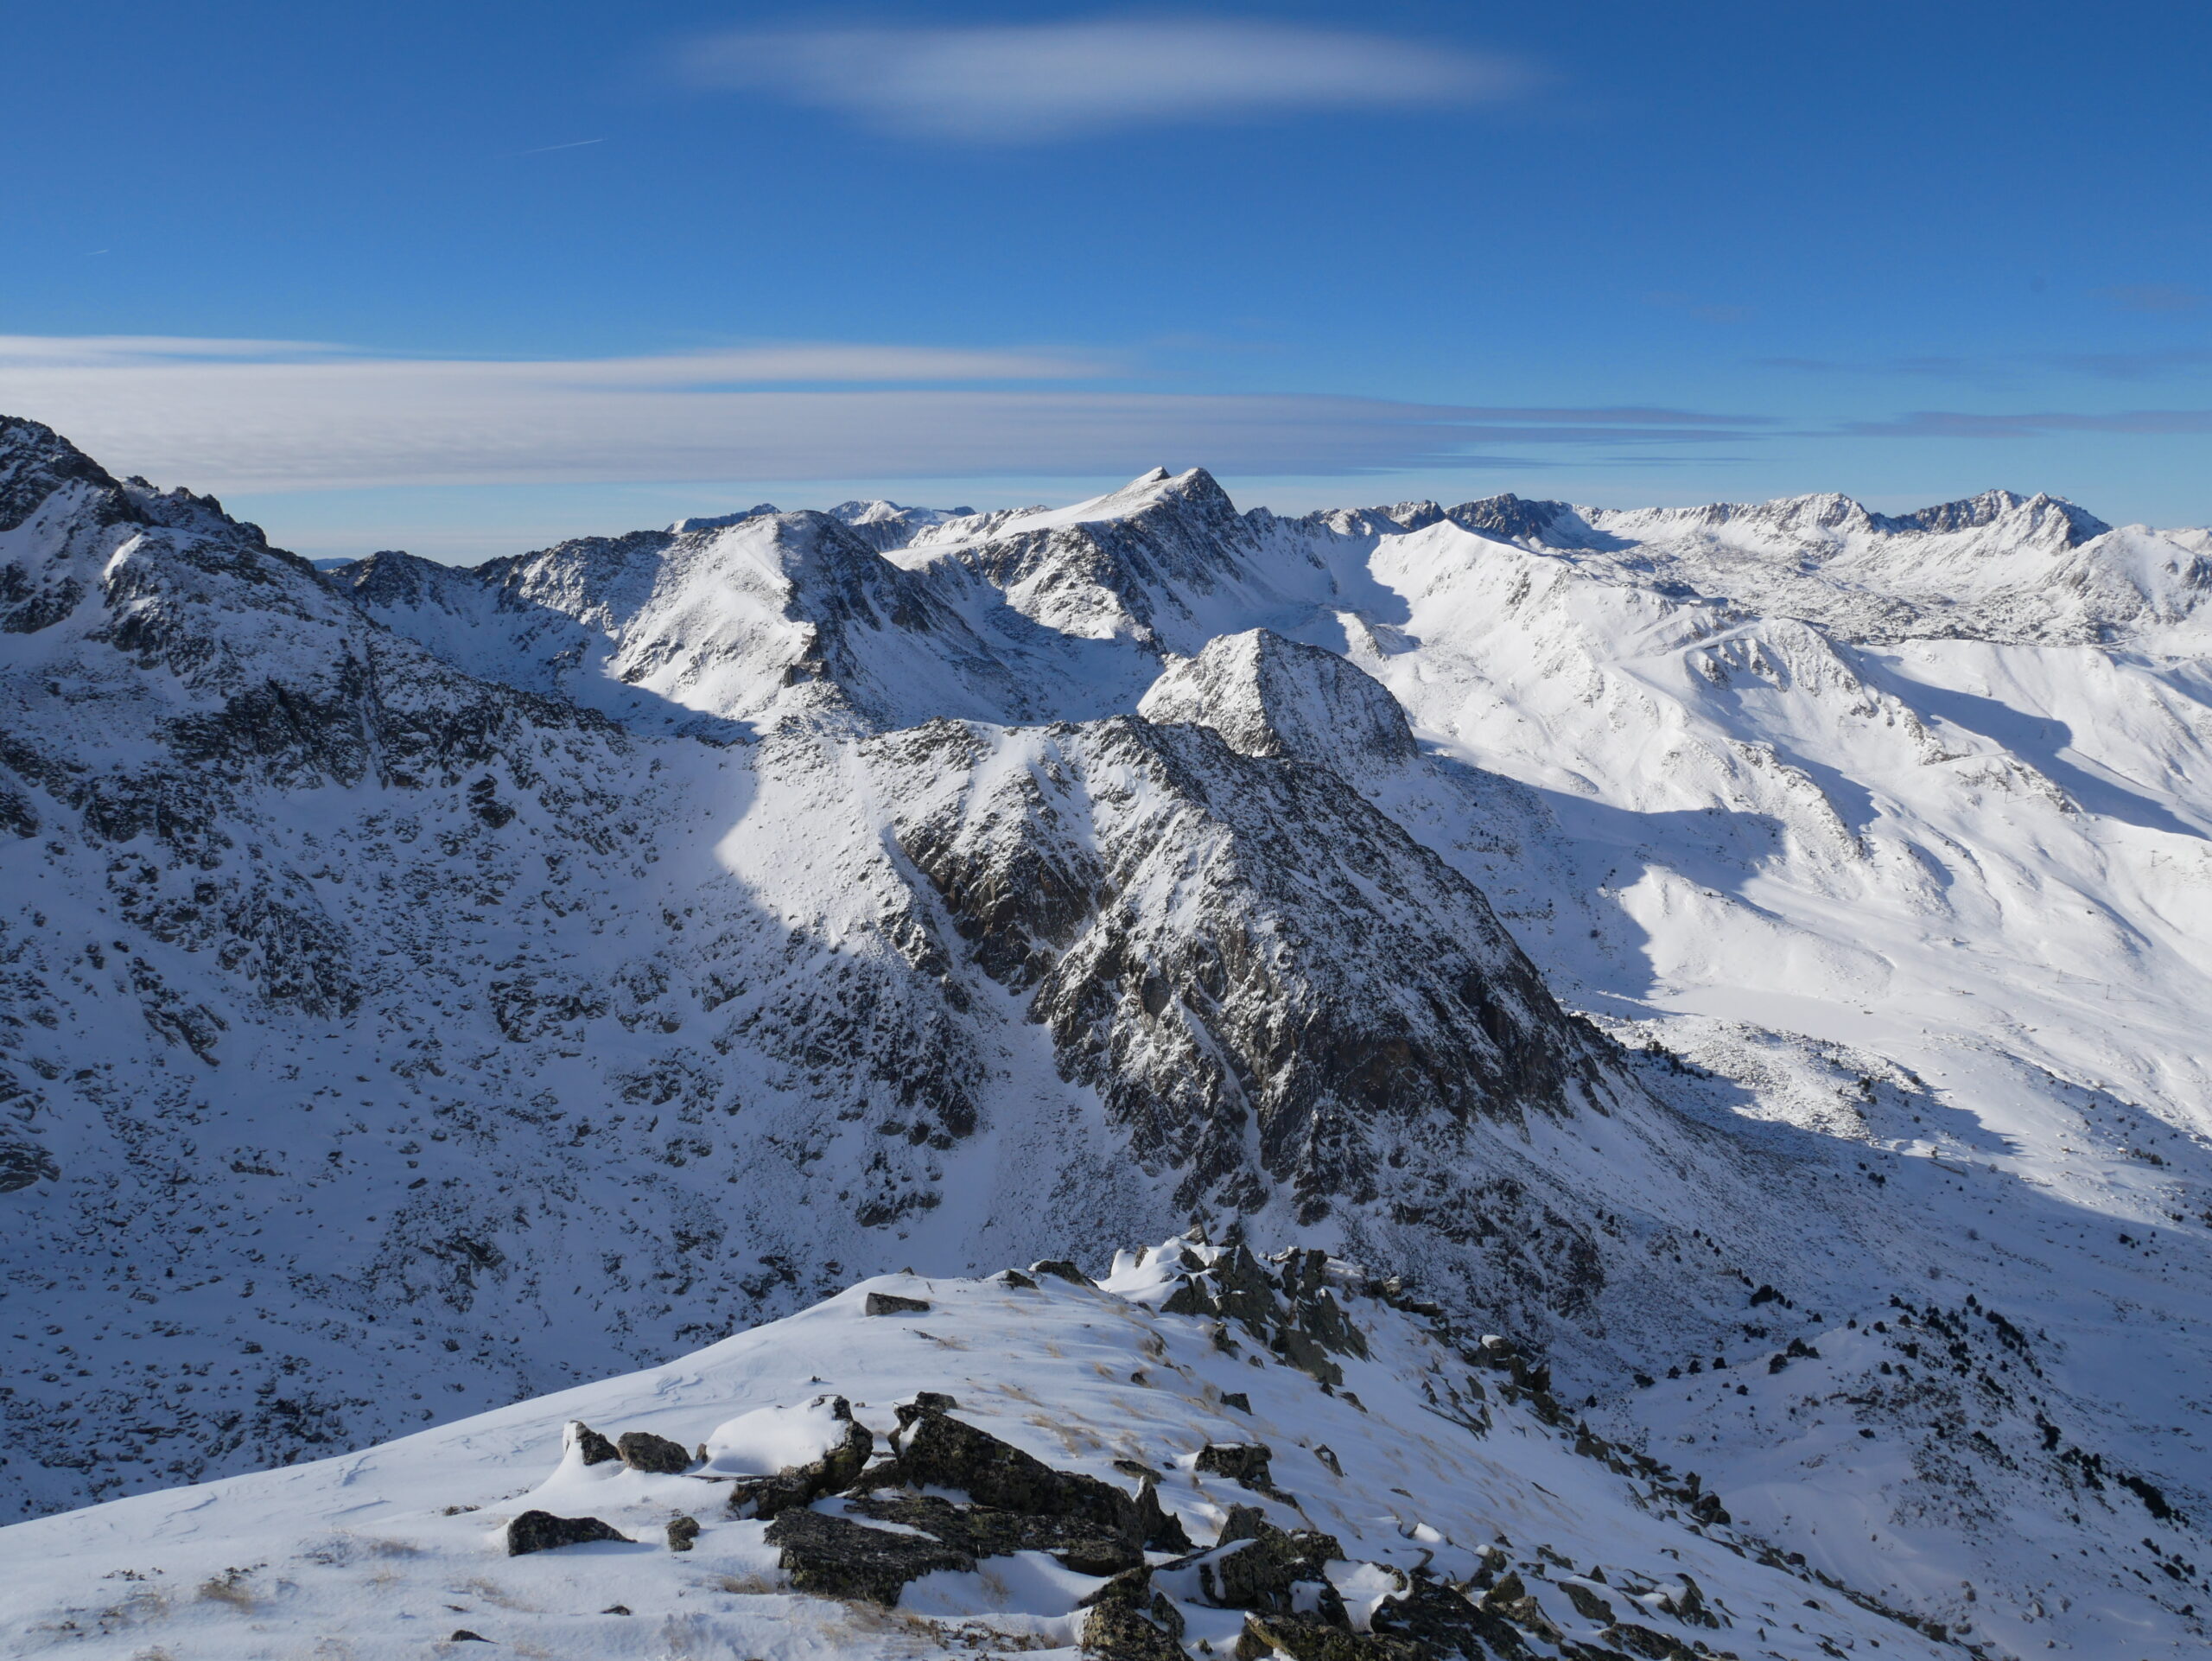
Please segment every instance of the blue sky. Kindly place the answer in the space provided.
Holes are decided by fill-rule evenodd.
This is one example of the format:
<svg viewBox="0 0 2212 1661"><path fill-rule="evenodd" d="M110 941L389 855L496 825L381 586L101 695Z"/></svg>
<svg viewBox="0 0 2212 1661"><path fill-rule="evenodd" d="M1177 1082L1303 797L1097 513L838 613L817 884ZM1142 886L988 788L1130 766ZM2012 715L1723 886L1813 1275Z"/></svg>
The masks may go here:
<svg viewBox="0 0 2212 1661"><path fill-rule="evenodd" d="M340 555L390 544L463 559L769 499L792 506L864 493L982 506L1084 494L1155 463L1212 466L1241 500L1286 507L1505 491L1618 505L1841 490L1891 509L2002 486L2068 494L2113 520L2212 524L2212 108L2201 92L2212 12L2169 4L1445 4L1420 0L1192 6L415 3L359 8L86 2L10 16L10 180L0 222L0 410L53 421L117 468L213 490L302 552Z"/></svg>

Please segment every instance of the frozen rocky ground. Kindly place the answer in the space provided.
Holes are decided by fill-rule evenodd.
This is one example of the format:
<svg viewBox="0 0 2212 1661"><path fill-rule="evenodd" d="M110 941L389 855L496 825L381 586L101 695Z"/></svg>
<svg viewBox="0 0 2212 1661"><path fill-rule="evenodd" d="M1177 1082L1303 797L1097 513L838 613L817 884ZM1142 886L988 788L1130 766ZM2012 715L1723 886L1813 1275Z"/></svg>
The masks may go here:
<svg viewBox="0 0 2212 1661"><path fill-rule="evenodd" d="M2199 1653L2212 1473L2203 1443L2212 773L2206 532L2108 528L2073 505L1997 493L1891 519L1839 499L1624 513L1503 498L1283 517L1237 511L1205 474L1155 474L1076 507L978 515L849 502L825 515L756 509L455 570L391 553L320 574L193 495L112 478L42 427L3 422L0 449L0 1206L8 1208L0 1485L16 1516L140 1496L0 1532L18 1582L59 1558L164 1577L11 1606L42 1644L90 1645L102 1609L159 1609L173 1632L109 1634L113 1653L218 1653L265 1616L267 1653L307 1653L380 1575L419 1586L403 1551L299 1570L297 1626L274 1588L359 1463L429 1579L621 1559L671 1600L721 1551L746 1592L686 1609L687 1637L477 1630L552 1652L751 1654L754 1618L831 1648L954 1641L900 1622L1035 1614L1035 1643L1078 1641L1065 1570L977 1569L1002 1588L873 1613L782 1591L758 1518L711 1523L692 1554L613 1543L508 1561L442 1505L505 1503L544 1479L566 1419L696 1441L739 1412L842 1392L874 1430L915 1390L1037 1391L1066 1308L1135 1343L1165 1270L1122 1265L1100 1293L954 1280L1049 1257L1104 1276L1118 1248L1201 1225L1262 1253L1318 1247L1541 1361L1589 1441L1696 1473L1732 1522L1670 1519L1667 1550L1725 1556L1733 1625L1668 1639L1749 1655L1772 1575L1811 1575L1806 1642L1913 1650L1880 1608L1993 1655ZM1604 1540L1660 1537L1605 1461L1553 1451L1615 1508L1524 1530L1569 1478L1515 1461L1362 1487L1343 1402L1300 1388L1358 1495L1471 1550L1497 1533L1659 1585L1658 1566ZM931 1373L896 1321L849 1326L856 1280L912 1267L962 1319L922 1327L1002 1359ZM1326 1580L1409 1569L1347 1512ZM1409 1329L1377 1345L1402 1391L1449 1374ZM1068 1384L1063 1421L1109 1446L1130 1427ZM1202 1544L1223 1522L1167 1471L1160 1491ZM1610 1641L1516 1569L1565 1639ZM1227 1433L1185 1416L1176 1458ZM1242 1613L1188 1626L1233 1645Z"/></svg>
<svg viewBox="0 0 2212 1661"><path fill-rule="evenodd" d="M201 1657L468 1655L474 1641L538 1657L881 1657L1036 1651L1154 1658L1179 1655L1634 1657L1886 1655L1926 1658L1956 1651L1738 1531L1698 1481L1579 1429L1525 1359L1497 1339L1469 1340L1374 1295L1347 1267L1296 1252L1280 1266L1183 1241L1121 1257L1101 1285L1045 1270L971 1281L889 1276L657 1369L503 1409L339 1459L117 1502L9 1529L0 1620L12 1654ZM556 1518L599 1539L535 1550Z"/></svg>

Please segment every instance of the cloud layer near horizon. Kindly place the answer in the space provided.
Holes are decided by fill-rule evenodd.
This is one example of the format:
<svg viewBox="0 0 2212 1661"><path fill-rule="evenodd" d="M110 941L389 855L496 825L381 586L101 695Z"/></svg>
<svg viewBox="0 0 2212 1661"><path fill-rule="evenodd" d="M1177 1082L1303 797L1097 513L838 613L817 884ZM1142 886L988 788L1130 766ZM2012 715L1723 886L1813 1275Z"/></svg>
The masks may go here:
<svg viewBox="0 0 2212 1661"><path fill-rule="evenodd" d="M112 468L226 493L404 486L1135 473L1164 460L1263 475L1327 475L1472 459L1474 446L1691 445L1746 440L1764 421L1660 409L1478 408L1301 394L1185 394L1010 384L1098 377L1099 366L1070 357L858 345L798 345L610 360L504 361L373 358L299 343L127 338L0 337L0 412L45 421Z"/></svg>
<svg viewBox="0 0 2212 1661"><path fill-rule="evenodd" d="M680 54L681 72L696 86L754 90L845 114L876 128L935 138L986 143L1043 142L1111 128L1173 121L1225 121L1281 111L1438 106L1507 99L1535 84L1534 73L1513 60L1439 43L1247 19L1114 19L995 27L867 28L732 32L695 41Z"/></svg>

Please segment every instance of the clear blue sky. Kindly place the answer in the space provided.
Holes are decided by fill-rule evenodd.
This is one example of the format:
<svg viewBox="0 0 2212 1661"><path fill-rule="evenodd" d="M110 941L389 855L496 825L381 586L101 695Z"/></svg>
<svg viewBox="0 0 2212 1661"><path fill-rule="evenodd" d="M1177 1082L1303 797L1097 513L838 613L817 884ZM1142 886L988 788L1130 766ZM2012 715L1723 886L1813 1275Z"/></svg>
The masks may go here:
<svg viewBox="0 0 2212 1661"><path fill-rule="evenodd" d="M14 10L7 25L10 156L0 245L0 410L54 421L117 468L216 491L303 552L400 545L458 559L753 502L821 503L858 493L987 506L1087 493L1153 463L1212 465L1241 499L1286 506L1514 491L1613 504L1841 490L1896 508L1999 486L2069 494L2111 519L2212 524L2212 10L2152 3L1447 3L792 7L388 0L377 7L80 3Z"/></svg>

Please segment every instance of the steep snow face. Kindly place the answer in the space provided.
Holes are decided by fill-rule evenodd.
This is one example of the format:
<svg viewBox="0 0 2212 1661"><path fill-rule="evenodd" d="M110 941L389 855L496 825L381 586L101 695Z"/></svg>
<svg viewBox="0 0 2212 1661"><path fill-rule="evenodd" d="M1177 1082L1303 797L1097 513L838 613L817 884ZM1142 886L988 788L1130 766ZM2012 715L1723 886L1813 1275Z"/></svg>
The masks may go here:
<svg viewBox="0 0 2212 1661"><path fill-rule="evenodd" d="M550 690L639 729L729 737L790 717L826 719L857 727L896 727L941 714L1007 716L1022 710L1026 694L953 609L829 514L769 512L673 531L588 539L426 581L413 560L403 577L386 555L329 574L372 615L471 674L521 687Z"/></svg>
<svg viewBox="0 0 2212 1661"><path fill-rule="evenodd" d="M1193 722L1213 728L1235 749L1251 755L1292 757L1356 779L1375 769L1412 760L1417 751L1402 709L1380 684L1337 654L1286 640L1268 629L1217 638L1197 658L1175 664L1147 691L1137 712L1154 722Z"/></svg>
<svg viewBox="0 0 2212 1661"><path fill-rule="evenodd" d="M864 1281L811 1309L648 1371L514 1405L329 1461L125 1500L0 1531L0 1629L11 1652L202 1658L343 1638L354 1654L403 1656L465 1632L520 1652L557 1658L664 1654L890 1658L971 1647L1118 1653L1094 1601L1110 1597L1103 1569L1039 1547L944 1555L933 1540L1034 1528L1047 1501L999 1492L984 1466L905 1476L901 1464L931 1423L1080 1481L1102 1498L1150 1493L1189 1549L1128 1552L1140 1607L1179 1637L1148 1652L1227 1654L1270 1632L1352 1651L1364 1634L1421 1633L1441 1653L1456 1644L1494 1653L1726 1653L1805 1661L1849 1651L1933 1658L1960 1651L1858 1601L1736 1528L1698 1480L1572 1428L1540 1376L1507 1347L1477 1344L1381 1299L1357 1269L1299 1253L1279 1268L1176 1239L1150 1252L1122 1253L1103 1282L1008 1274L982 1282L903 1275ZM856 1421L874 1454L833 1492L772 1520L731 1512L746 1470L798 1465ZM529 1511L599 1519L613 1539L510 1556L511 1524ZM659 1473L580 1451L585 1435L654 1435L709 1458ZM939 1567L898 1570L867 1593L823 1584L870 1541L879 1554L916 1542ZM2094 1638L2080 1619L2035 1625L1999 1607L1971 1632L2007 1645L2031 1633ZM1226 1573L1236 1552L1283 1567ZM1293 1335L1304 1369L1267 1348ZM900 1313L869 1314L872 1298L908 1300ZM1228 1320L1193 1314L1225 1291Z"/></svg>
<svg viewBox="0 0 2212 1661"><path fill-rule="evenodd" d="M902 563L921 570L949 562L978 574L1020 614L1057 634L1084 640L1124 641L1149 652L1197 653L1212 636L1236 627L1236 620L1277 611L1284 601L1254 558L1255 535L1217 483L1201 468L1171 477L1163 468L1122 489L1066 509L1022 511L948 522L911 540L898 554Z"/></svg>

